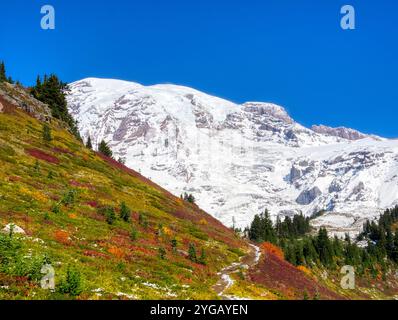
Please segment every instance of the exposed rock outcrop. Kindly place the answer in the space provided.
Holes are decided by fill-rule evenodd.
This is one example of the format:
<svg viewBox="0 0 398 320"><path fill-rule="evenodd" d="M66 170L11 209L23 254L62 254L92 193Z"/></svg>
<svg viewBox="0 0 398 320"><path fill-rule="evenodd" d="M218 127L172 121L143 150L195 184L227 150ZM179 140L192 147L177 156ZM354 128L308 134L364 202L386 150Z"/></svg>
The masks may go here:
<svg viewBox="0 0 398 320"><path fill-rule="evenodd" d="M317 187L313 187L312 189L306 190L301 193L296 200L297 203L303 205L307 205L312 203L316 198L322 194L321 190Z"/></svg>

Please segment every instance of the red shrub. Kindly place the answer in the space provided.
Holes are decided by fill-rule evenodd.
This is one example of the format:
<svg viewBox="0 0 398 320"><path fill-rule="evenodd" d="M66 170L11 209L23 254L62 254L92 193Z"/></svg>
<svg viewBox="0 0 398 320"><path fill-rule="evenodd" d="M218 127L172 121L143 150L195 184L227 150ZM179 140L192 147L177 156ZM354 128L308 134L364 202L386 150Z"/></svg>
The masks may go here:
<svg viewBox="0 0 398 320"><path fill-rule="evenodd" d="M91 207L96 208L100 207L99 206L99 204L95 201L88 201L84 203Z"/></svg>
<svg viewBox="0 0 398 320"><path fill-rule="evenodd" d="M59 164L59 159L54 156L48 154L38 149L29 149L25 151L31 156L37 158L37 159L46 161L53 164Z"/></svg>
<svg viewBox="0 0 398 320"><path fill-rule="evenodd" d="M74 180L70 180L69 184L74 187L86 188L92 190L95 188L89 183L84 183Z"/></svg>
<svg viewBox="0 0 398 320"><path fill-rule="evenodd" d="M53 151L57 153L60 153L73 155L74 154L70 151L69 150L56 147L52 148Z"/></svg>
<svg viewBox="0 0 398 320"><path fill-rule="evenodd" d="M17 182L21 180L22 178L18 176L11 176L8 178L9 182Z"/></svg>
<svg viewBox="0 0 398 320"><path fill-rule="evenodd" d="M85 250L83 254L86 256L93 257L98 257L102 258L109 259L109 256L103 253L97 251L91 250Z"/></svg>

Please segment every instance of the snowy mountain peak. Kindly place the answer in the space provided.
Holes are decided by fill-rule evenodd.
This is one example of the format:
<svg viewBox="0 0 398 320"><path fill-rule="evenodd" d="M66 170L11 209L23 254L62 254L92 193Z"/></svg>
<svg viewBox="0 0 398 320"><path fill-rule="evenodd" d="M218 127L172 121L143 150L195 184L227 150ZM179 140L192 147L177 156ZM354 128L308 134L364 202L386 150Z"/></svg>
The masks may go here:
<svg viewBox="0 0 398 320"><path fill-rule="evenodd" d="M90 135L94 145L103 139L108 141L116 158L125 158L127 165L177 195L184 192L193 193L199 205L227 225L231 225L234 219L237 226L246 227L253 217L267 207L273 215L290 215L301 211L308 216L323 209L328 212L314 221L340 232L358 231L365 219L378 215L381 210L398 203L398 140L377 140L350 129L319 127L308 129L294 121L282 107L270 103L248 102L241 105L203 93L194 89L169 84L149 86L124 81L89 78L71 84L67 107L79 123L79 128L84 139Z"/></svg>

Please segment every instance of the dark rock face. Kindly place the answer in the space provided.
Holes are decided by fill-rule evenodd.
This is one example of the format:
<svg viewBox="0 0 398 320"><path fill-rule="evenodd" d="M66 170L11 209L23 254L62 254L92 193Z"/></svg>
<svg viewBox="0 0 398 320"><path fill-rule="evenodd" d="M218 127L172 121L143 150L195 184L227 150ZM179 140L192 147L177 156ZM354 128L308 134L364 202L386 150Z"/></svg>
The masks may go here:
<svg viewBox="0 0 398 320"><path fill-rule="evenodd" d="M338 182L334 181L330 184L329 189L329 193L338 192L340 192L342 189L342 187Z"/></svg>
<svg viewBox="0 0 398 320"><path fill-rule="evenodd" d="M366 188L365 187L365 186L363 182L361 182L354 188L352 193L354 194L358 194L359 193Z"/></svg>
<svg viewBox="0 0 398 320"><path fill-rule="evenodd" d="M313 187L312 189L303 191L296 200L297 203L301 205L307 205L312 203L316 198L322 194L322 193L318 187Z"/></svg>
<svg viewBox="0 0 398 320"><path fill-rule="evenodd" d="M45 104L37 100L29 94L27 90L19 86L4 82L0 86L0 95L4 101L5 104L10 104L28 113L37 119L41 121L51 121L52 117L50 108ZM4 110L4 106L0 109Z"/></svg>
<svg viewBox="0 0 398 320"><path fill-rule="evenodd" d="M291 169L289 178L291 183L293 183L300 178L302 174L300 169L299 169L294 166Z"/></svg>
<svg viewBox="0 0 398 320"><path fill-rule="evenodd" d="M292 140L297 141L298 139L296 135L293 130L290 129L285 131L285 136L287 140Z"/></svg>

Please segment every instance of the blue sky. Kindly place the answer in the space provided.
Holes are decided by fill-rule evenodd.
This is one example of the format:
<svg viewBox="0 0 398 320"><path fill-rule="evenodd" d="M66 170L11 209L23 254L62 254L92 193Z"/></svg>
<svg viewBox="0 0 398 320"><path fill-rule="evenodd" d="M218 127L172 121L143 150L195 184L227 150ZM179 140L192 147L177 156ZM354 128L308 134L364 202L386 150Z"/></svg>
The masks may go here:
<svg viewBox="0 0 398 320"><path fill-rule="evenodd" d="M136 81L143 84L172 83L186 85L236 102L253 101L267 101L282 104L296 120L307 126L320 123L333 126L342 125L389 137L398 137L397 114L398 102L398 2L393 0L340 1L330 0L205 0L195 1L185 0L99 1L53 0L41 1L13 0L2 3L0 25L0 59L6 62L9 74L28 85L33 83L37 74L55 72L65 81L70 82L86 77L107 77ZM56 12L56 30L46 32L40 28L40 7L45 4L53 5ZM345 4L352 4L356 10L356 30L345 31L340 28L340 8Z"/></svg>

